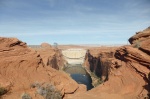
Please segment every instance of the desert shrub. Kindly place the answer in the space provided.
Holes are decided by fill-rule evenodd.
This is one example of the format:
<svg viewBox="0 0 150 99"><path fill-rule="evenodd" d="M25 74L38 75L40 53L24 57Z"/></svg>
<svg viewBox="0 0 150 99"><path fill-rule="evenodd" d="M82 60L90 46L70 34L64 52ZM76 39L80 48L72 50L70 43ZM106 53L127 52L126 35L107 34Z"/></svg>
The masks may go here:
<svg viewBox="0 0 150 99"><path fill-rule="evenodd" d="M39 87L37 91L37 92L41 95L46 99L62 99L62 96L60 92L55 89L55 86L51 85L47 85L46 87Z"/></svg>
<svg viewBox="0 0 150 99"><path fill-rule="evenodd" d="M92 84L94 87L98 86L98 85L103 83L102 79L95 74L94 72L90 72L90 75L92 79Z"/></svg>
<svg viewBox="0 0 150 99"><path fill-rule="evenodd" d="M136 40L135 43L136 44L132 47L136 48L138 48L142 45L140 45L140 41Z"/></svg>
<svg viewBox="0 0 150 99"><path fill-rule="evenodd" d="M51 85L52 86L47 86L46 89L46 94L45 99L62 99L62 96L60 92L55 90L55 87Z"/></svg>
<svg viewBox="0 0 150 99"><path fill-rule="evenodd" d="M32 97L27 93L23 93L21 97L21 99L32 99Z"/></svg>
<svg viewBox="0 0 150 99"><path fill-rule="evenodd" d="M0 96L1 96L7 93L8 91L8 90L2 87L0 87Z"/></svg>
<svg viewBox="0 0 150 99"><path fill-rule="evenodd" d="M43 96L44 98L45 99L62 99L62 97L61 93L57 90L56 89L54 85L48 84L45 86L40 85L42 84L36 83L34 84L32 84L31 87L35 88L36 86L37 90L37 93Z"/></svg>

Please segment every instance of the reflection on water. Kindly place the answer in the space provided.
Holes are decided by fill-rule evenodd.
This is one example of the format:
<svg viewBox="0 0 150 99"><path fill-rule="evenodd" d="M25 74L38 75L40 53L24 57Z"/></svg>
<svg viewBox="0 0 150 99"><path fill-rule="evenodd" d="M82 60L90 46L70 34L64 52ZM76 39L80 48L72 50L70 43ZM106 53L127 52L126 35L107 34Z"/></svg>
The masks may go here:
<svg viewBox="0 0 150 99"><path fill-rule="evenodd" d="M78 83L81 84L85 84L87 86L87 90L89 90L93 88L92 84L92 80L90 76L86 71L81 65L79 66L80 65L76 66L70 66L65 68L64 71L70 74L73 79Z"/></svg>
<svg viewBox="0 0 150 99"><path fill-rule="evenodd" d="M85 84L87 86L87 90L89 90L93 88L92 83L91 85L92 81L91 78L87 73L86 75L80 74L71 74L71 76L77 83L81 84Z"/></svg>

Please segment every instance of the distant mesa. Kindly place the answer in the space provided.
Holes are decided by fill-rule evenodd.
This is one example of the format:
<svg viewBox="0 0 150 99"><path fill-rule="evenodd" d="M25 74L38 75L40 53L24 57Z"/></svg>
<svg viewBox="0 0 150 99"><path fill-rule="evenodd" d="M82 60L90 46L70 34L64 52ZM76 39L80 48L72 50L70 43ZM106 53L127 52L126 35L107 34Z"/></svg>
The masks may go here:
<svg viewBox="0 0 150 99"><path fill-rule="evenodd" d="M52 46L48 43L42 43L41 46L43 48L52 48Z"/></svg>

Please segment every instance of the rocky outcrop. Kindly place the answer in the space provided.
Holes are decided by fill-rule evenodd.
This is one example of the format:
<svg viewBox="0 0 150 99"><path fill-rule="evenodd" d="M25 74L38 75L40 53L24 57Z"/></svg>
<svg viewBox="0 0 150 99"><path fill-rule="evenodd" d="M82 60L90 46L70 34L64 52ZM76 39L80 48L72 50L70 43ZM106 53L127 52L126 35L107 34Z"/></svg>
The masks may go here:
<svg viewBox="0 0 150 99"><path fill-rule="evenodd" d="M133 36L129 38L130 45L131 44L138 43L147 39L150 39L150 27L148 27L148 28L142 31L138 32Z"/></svg>
<svg viewBox="0 0 150 99"><path fill-rule="evenodd" d="M37 49L37 51L40 55L45 65L45 66L49 66L53 68L58 70L62 69L65 62L65 61L62 55L60 50L52 48L40 48L42 49Z"/></svg>
<svg viewBox="0 0 150 99"><path fill-rule="evenodd" d="M115 57L120 60L122 61L120 62L116 62L119 63L120 67L115 69L111 69L111 73L114 75L121 76L122 74L122 80L124 84L125 85L128 83L133 83L132 87L121 86L124 91L130 90L129 89L134 91L134 93L130 91L129 92L126 96L122 96L133 99L137 98L142 99L143 99L149 96L150 86L148 76L150 72L150 36L150 28L148 28L144 30L140 32L139 32L135 35L130 38L129 41L131 44L130 46L126 46L120 47L120 48L116 50ZM120 71L122 67L123 68L125 69L122 71ZM124 70L127 74L123 74ZM113 64L111 67L114 65L116 65L117 64ZM127 79L125 80L124 77L125 78ZM123 81L124 78L125 81L124 81ZM109 79L108 83L110 81ZM111 78L113 77L108 77ZM116 87L115 84L114 86Z"/></svg>
<svg viewBox="0 0 150 99"><path fill-rule="evenodd" d="M62 72L60 72L54 69L49 66L45 66L40 55L34 50L27 47L25 43L15 38L4 38L0 37L0 86L3 87L9 87L9 94L4 95L3 98L6 99L20 99L22 93L28 93L31 95L32 99L42 99L42 97L38 95L36 95L37 92L35 88L31 88L31 85L38 82L39 83L43 85L49 83L54 85L57 89L61 91L62 95L66 94L73 93L77 90L79 86L78 85L75 81L71 80L71 78L66 74Z"/></svg>
<svg viewBox="0 0 150 99"><path fill-rule="evenodd" d="M104 51L100 50L96 53L93 52L93 50L89 50L86 55L85 62L85 64L84 64L86 67L92 74L91 77L92 75L93 81L93 85L96 86L97 86L98 83L102 83L101 82L96 80L98 76L102 81L106 81L108 76L110 65L109 67L110 63L110 62L113 57L114 52L112 51ZM95 75L96 77L96 79L93 78Z"/></svg>
<svg viewBox="0 0 150 99"><path fill-rule="evenodd" d="M140 32L136 32L138 33L130 38L129 39L130 44L131 43L133 47L138 48L142 51L148 54L149 56L150 54L150 45L149 47L150 43L150 27L148 27L148 28Z"/></svg>
<svg viewBox="0 0 150 99"><path fill-rule="evenodd" d="M144 52L148 54L149 56L150 54L150 45L149 47L150 43L150 38L148 39L147 39L141 42L139 49Z"/></svg>
<svg viewBox="0 0 150 99"><path fill-rule="evenodd" d="M124 46L120 48L117 50L115 55L116 57L117 58L123 61L124 62L126 62L127 66L131 68L129 69L135 70L133 71L137 73L137 74L141 76L141 82L143 81L146 83L142 86L140 86L139 91L140 89L142 90L140 94L140 95L143 94L143 96L147 97L148 91L150 92L150 86L149 82L150 82L148 78L149 77L150 69L150 27L146 29L140 32L139 32L135 35L130 38L129 41L132 45L130 46ZM135 77L136 79L136 76Z"/></svg>
<svg viewBox="0 0 150 99"><path fill-rule="evenodd" d="M110 73L109 71L108 81L105 82L99 86L93 89L90 94L99 91L105 94L107 93L111 94L108 97L112 95L112 94L119 98L120 99L143 99L149 96L148 92L150 91L150 88L148 76L150 71L150 61L149 48L150 44L149 41L150 30L148 27L147 29L134 36L129 39L132 45L128 46L123 46L117 49L115 53L115 58L118 58L116 59L112 59L110 67ZM99 95L96 96L103 97L103 94ZM137 41L139 42L141 43L137 43ZM134 46L138 44L138 46Z"/></svg>
<svg viewBox="0 0 150 99"><path fill-rule="evenodd" d="M130 62L128 61L132 62L136 62L147 67L148 68L150 68L150 56L144 52L136 48L134 48L131 46L126 46L119 48L116 52L115 54L116 58L117 58L123 61Z"/></svg>

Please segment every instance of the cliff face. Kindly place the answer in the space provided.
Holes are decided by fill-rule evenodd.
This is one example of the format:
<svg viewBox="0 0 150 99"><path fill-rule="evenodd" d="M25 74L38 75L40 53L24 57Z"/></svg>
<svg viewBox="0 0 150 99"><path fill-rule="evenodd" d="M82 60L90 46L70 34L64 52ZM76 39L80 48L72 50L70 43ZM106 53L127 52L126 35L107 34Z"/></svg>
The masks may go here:
<svg viewBox="0 0 150 99"><path fill-rule="evenodd" d="M149 91L150 93L150 82L149 78L150 74L150 27L142 31L138 32L133 36L130 38L129 39L130 44L131 42L131 46L126 46L122 47L116 51L116 55L115 53L116 58L117 58L125 62L126 62L127 66L128 66L132 69L135 71L133 72L135 72L142 77L142 79L145 83L145 85L141 86L141 90L142 90L140 94L141 95L143 95L144 93L145 97L146 97L150 95L150 94L146 92ZM142 89L143 86L143 91Z"/></svg>
<svg viewBox="0 0 150 99"><path fill-rule="evenodd" d="M114 47L110 47L108 48L104 48L94 49L94 48L89 50L86 55L85 62L85 64L84 64L89 71L93 73L92 74L91 76L92 76L94 72L94 76L98 76L95 78L99 77L101 80L102 81L106 81L108 78L110 68L111 60L115 57L113 56L116 48ZM94 82L93 80L93 85L96 86L94 85L98 86L96 85L101 82L97 81L96 83L96 78Z"/></svg>
<svg viewBox="0 0 150 99"><path fill-rule="evenodd" d="M62 69L65 61L61 53L62 52L57 49L47 47L45 48L37 49L37 51L40 55L45 65L45 66L49 66L57 70L58 70Z"/></svg>
<svg viewBox="0 0 150 99"><path fill-rule="evenodd" d="M37 83L41 84L42 85L48 84L52 84L60 91L62 95L71 93L75 92L78 88L79 87L77 83L74 81L67 75L62 72L57 71L49 66L45 66L40 55L34 50L27 47L25 43L15 38L4 38L0 37L0 86L9 90L9 94L4 95L3 98L6 99L20 99L22 93L29 93L32 97L32 99L43 99L39 96L35 95L37 92L35 88L31 88L31 85Z"/></svg>

